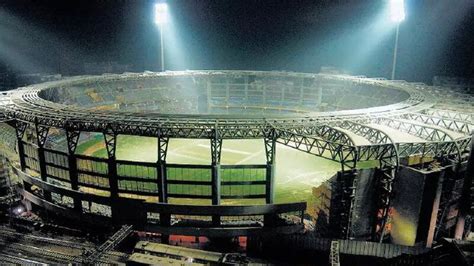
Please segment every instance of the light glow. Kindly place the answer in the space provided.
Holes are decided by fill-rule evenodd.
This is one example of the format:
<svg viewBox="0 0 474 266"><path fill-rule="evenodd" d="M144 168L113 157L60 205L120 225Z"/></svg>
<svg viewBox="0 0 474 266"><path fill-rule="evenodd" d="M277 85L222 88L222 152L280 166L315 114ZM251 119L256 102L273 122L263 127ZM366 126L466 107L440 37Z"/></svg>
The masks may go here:
<svg viewBox="0 0 474 266"><path fill-rule="evenodd" d="M14 209L14 213L17 215L19 215L25 211L25 209L21 206L19 206Z"/></svg>
<svg viewBox="0 0 474 266"><path fill-rule="evenodd" d="M155 5L155 23L161 26L162 25L167 23L168 21L168 5L165 3L158 3L156 4Z"/></svg>
<svg viewBox="0 0 474 266"><path fill-rule="evenodd" d="M404 0L390 0L390 17L393 22L398 23L399 23L405 19L405 9Z"/></svg>

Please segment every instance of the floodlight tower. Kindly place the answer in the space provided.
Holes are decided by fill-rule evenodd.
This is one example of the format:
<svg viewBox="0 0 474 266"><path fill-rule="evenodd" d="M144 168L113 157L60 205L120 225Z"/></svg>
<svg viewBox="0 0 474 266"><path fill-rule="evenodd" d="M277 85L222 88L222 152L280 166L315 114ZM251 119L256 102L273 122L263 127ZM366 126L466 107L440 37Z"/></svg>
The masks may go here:
<svg viewBox="0 0 474 266"><path fill-rule="evenodd" d="M160 38L161 58L161 70L163 73L165 69L164 62L164 53L163 36L164 26L168 21L168 6L166 3L162 2L160 3L155 4L154 10L155 14L155 23L159 26L160 30Z"/></svg>
<svg viewBox="0 0 474 266"><path fill-rule="evenodd" d="M400 24L405 18L405 9L404 0L390 0L390 17L393 22L396 23L396 31L395 42L393 58L393 63L392 68L391 79L393 80L395 79L395 75L397 59L398 42L399 34L399 28Z"/></svg>

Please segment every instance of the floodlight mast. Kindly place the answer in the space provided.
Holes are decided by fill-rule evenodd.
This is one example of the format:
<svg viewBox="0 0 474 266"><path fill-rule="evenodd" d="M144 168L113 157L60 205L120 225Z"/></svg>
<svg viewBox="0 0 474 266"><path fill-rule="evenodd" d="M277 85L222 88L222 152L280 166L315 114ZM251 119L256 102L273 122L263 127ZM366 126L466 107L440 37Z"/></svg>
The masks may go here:
<svg viewBox="0 0 474 266"><path fill-rule="evenodd" d="M395 42L392 67L391 80L395 80L395 75L397 60L398 45L399 33L399 28L400 24L405 18L405 9L404 0L390 0L390 17L392 21L396 23L396 31Z"/></svg>
<svg viewBox="0 0 474 266"><path fill-rule="evenodd" d="M164 3L159 3L155 4L155 23L159 26L160 30L160 40L161 60L161 71L163 72L165 71L164 58L164 49L163 36L164 26L168 21L168 6L167 4L163 2Z"/></svg>

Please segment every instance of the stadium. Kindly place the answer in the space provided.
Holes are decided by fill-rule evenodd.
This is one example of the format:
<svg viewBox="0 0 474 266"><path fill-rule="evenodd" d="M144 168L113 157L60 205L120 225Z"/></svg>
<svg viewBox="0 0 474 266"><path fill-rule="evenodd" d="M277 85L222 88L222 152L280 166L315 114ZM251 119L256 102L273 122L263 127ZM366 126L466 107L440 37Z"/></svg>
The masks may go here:
<svg viewBox="0 0 474 266"><path fill-rule="evenodd" d="M474 41L474 4L471 0L443 1L366 0L362 1L224 1L220 0L64 1L17 0L0 2L0 264L31 265L65 264L170 265L431 265L474 265L474 59L471 45Z"/></svg>
<svg viewBox="0 0 474 266"><path fill-rule="evenodd" d="M161 234L163 243L172 235L185 235L221 238L299 233L311 226L321 236L330 238L387 241L408 246L420 241L430 244L437 237L452 233L459 219L463 185L472 137L472 97L464 90L429 86L423 84L347 75L248 71L185 71L178 72L106 74L99 76L81 76L20 88L3 94L1 101L5 155L22 184L17 189L30 209L43 209L86 228L99 225L107 227L128 224L138 229Z"/></svg>

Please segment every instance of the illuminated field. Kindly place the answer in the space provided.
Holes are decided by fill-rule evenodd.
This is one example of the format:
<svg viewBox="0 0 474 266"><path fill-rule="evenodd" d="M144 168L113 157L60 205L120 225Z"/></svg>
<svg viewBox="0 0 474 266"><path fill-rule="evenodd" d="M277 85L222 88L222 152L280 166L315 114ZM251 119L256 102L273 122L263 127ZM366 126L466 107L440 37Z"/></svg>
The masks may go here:
<svg viewBox="0 0 474 266"><path fill-rule="evenodd" d="M340 169L340 164L280 145L278 144L276 154L276 179L275 202L284 202L306 201L311 199L311 189L327 179ZM264 144L262 140L223 140L221 165L247 164L265 164ZM171 139L168 150L167 163L176 164L211 164L209 140L175 139ZM117 145L117 151L116 155L118 160L127 160L149 162L157 162L157 139L153 138L119 135ZM106 152L102 135L96 135L83 142L78 148L77 153L106 158ZM244 200L223 200L223 204L242 203L264 203L263 200L248 199ZM210 203L206 200L199 200L171 199L170 202L181 203ZM186 178L199 179L199 173L188 173ZM264 175L256 171L250 174L264 181ZM222 174L222 180L226 180L226 175ZM250 187L241 186L242 191Z"/></svg>

